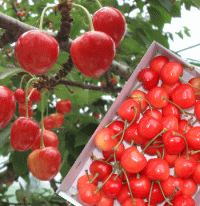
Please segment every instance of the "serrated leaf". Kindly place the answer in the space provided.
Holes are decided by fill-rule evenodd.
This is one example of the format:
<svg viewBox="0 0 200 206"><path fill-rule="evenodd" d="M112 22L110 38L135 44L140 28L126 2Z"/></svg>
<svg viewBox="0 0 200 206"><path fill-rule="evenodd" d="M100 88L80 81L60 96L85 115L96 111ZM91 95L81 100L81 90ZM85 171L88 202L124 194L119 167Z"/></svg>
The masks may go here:
<svg viewBox="0 0 200 206"><path fill-rule="evenodd" d="M9 68L11 69L8 68L4 69L4 70L0 72L0 80L1 80L11 75L12 75L16 74L20 72L24 72L24 70L17 68Z"/></svg>

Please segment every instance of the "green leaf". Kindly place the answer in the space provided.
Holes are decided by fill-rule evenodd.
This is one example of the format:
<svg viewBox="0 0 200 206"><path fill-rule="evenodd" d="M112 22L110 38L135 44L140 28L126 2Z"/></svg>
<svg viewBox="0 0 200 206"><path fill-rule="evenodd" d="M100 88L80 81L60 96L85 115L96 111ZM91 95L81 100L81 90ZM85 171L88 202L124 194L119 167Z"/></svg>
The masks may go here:
<svg viewBox="0 0 200 206"><path fill-rule="evenodd" d="M11 75L12 75L16 74L20 72L24 72L24 70L16 68L8 68L4 69L4 70L0 72L0 80L1 80Z"/></svg>
<svg viewBox="0 0 200 206"><path fill-rule="evenodd" d="M191 37L190 32L189 34L190 29L186 27L182 27L184 28L184 33L189 37Z"/></svg>
<svg viewBox="0 0 200 206"><path fill-rule="evenodd" d="M180 32L176 32L177 35L182 39L183 39L183 35L182 31L178 31Z"/></svg>
<svg viewBox="0 0 200 206"><path fill-rule="evenodd" d="M200 1L198 0L192 0L192 1L199 9L200 5Z"/></svg>

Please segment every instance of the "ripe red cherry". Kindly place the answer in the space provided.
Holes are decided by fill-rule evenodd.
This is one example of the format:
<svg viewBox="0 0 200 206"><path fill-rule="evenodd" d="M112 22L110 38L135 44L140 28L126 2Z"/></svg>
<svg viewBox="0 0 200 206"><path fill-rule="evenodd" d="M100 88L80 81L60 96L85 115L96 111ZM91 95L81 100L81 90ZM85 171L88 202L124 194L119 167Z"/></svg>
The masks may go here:
<svg viewBox="0 0 200 206"><path fill-rule="evenodd" d="M200 100L198 100L195 104L194 110L196 118L200 121Z"/></svg>
<svg viewBox="0 0 200 206"><path fill-rule="evenodd" d="M164 64L168 62L170 60L165 56L162 55L158 56L152 59L150 63L150 68L157 72L158 74L159 75L160 75L160 71Z"/></svg>
<svg viewBox="0 0 200 206"><path fill-rule="evenodd" d="M34 89L35 88L31 87L28 92L28 95L32 92L31 96L29 98L31 102L37 102L41 101L41 96L39 91Z"/></svg>
<svg viewBox="0 0 200 206"><path fill-rule="evenodd" d="M87 184L81 187L78 193L78 198L81 203L86 206L91 206L96 204L100 201L101 197L101 194L99 190L95 195L95 190L97 190L97 188L94 184L90 183L88 184Z"/></svg>
<svg viewBox="0 0 200 206"><path fill-rule="evenodd" d="M122 121L117 120L113 122L107 127L113 130L115 134L117 134L123 130L124 128L124 122ZM116 138L120 139L122 135L123 134L119 134Z"/></svg>
<svg viewBox="0 0 200 206"><path fill-rule="evenodd" d="M0 129L1 129L8 125L8 124L11 120L14 115L16 107L16 101L14 96L11 90L4 86L0 86L0 106L1 104L0 111Z"/></svg>
<svg viewBox="0 0 200 206"><path fill-rule="evenodd" d="M196 192L198 188L197 182L192 178L187 178L183 179L184 186L183 189L183 194L186 195L190 196L192 197Z"/></svg>
<svg viewBox="0 0 200 206"><path fill-rule="evenodd" d="M126 199L122 205L123 206L145 206L145 203L143 199L139 198L134 198L135 204L133 204L133 201L131 197L127 199Z"/></svg>
<svg viewBox="0 0 200 206"><path fill-rule="evenodd" d="M89 178L88 180L88 176L89 176L89 177L91 181L94 177L94 176L89 174L88 175L87 177L87 175L84 175L78 178L77 184L77 188L78 190L83 186L86 184L90 183ZM99 180L95 179L92 181L92 185L93 183L96 187L98 185L98 181Z"/></svg>
<svg viewBox="0 0 200 206"><path fill-rule="evenodd" d="M101 196L101 197L100 201L96 204L94 205L97 206L101 206L105 205L106 206L113 206L114 204L114 199L109 197L104 193L102 189L100 190Z"/></svg>
<svg viewBox="0 0 200 206"><path fill-rule="evenodd" d="M15 98L18 102L23 104L24 102L25 104L25 91L22 89L19 89L15 90L14 94Z"/></svg>
<svg viewBox="0 0 200 206"><path fill-rule="evenodd" d="M61 100L56 103L56 108L58 112L62 114L66 114L70 112L72 105L70 100L66 99L65 100Z"/></svg>
<svg viewBox="0 0 200 206"><path fill-rule="evenodd" d="M53 113L49 116L54 122L54 123L53 127L58 128L62 126L64 122L64 115L60 113Z"/></svg>
<svg viewBox="0 0 200 206"><path fill-rule="evenodd" d="M24 116L25 118L26 114L26 108L25 104L23 104L19 103L19 106L18 110L20 114L20 116ZM28 105L28 117L32 117L34 112L33 111L32 107Z"/></svg>
<svg viewBox="0 0 200 206"><path fill-rule="evenodd" d="M59 171L61 164L61 156L59 151L54 147L44 147L46 148L38 149L34 150L28 157L27 161L28 165L28 167L33 176L40 180L47 181L51 180L56 176Z"/></svg>
<svg viewBox="0 0 200 206"><path fill-rule="evenodd" d="M194 126L196 127L192 127L186 134L186 139L188 143L188 146L193 149L195 150L199 150L200 148L200 126Z"/></svg>
<svg viewBox="0 0 200 206"><path fill-rule="evenodd" d="M156 86L157 86L157 85L159 81L159 77L157 73L153 70L149 68L144 68L146 69L143 69L138 73L137 78L140 82L141 81L144 88L144 89L149 90Z"/></svg>
<svg viewBox="0 0 200 206"><path fill-rule="evenodd" d="M195 202L192 197L191 197L187 195L180 195L176 197L170 202L174 205L172 206L183 206L181 205L190 206L195 206Z"/></svg>
<svg viewBox="0 0 200 206"><path fill-rule="evenodd" d="M117 84L117 80L113 77L111 79L112 84L115 85Z"/></svg>
<svg viewBox="0 0 200 206"><path fill-rule="evenodd" d="M31 30L26 32L21 35L16 43L15 48L15 55L19 63L23 69L30 73L38 75L38 74L42 74L48 71L56 62L59 55L59 45L55 38L39 30Z"/></svg>
<svg viewBox="0 0 200 206"><path fill-rule="evenodd" d="M176 84L183 72L183 68L181 64L177 62L171 61L170 61L165 64L164 65L162 68L160 72L160 74L162 81L166 83L171 85Z"/></svg>
<svg viewBox="0 0 200 206"><path fill-rule="evenodd" d="M115 8L109 7L103 7L94 13L92 20L94 28L95 31L99 31L104 32L110 36L111 36L115 43L117 48L122 40L125 34L126 26L126 21L124 17L120 11Z"/></svg>
<svg viewBox="0 0 200 206"><path fill-rule="evenodd" d="M200 161L199 163L198 161L197 166L193 174L192 173L192 177L196 182L198 184L200 184Z"/></svg>
<svg viewBox="0 0 200 206"><path fill-rule="evenodd" d="M194 93L200 93L200 90L200 89L196 89L199 88L200 88L200 77L195 77L191 79L187 82L194 86L198 88L196 88L192 87L194 91ZM199 95L195 95L197 100L199 100L200 98L200 94Z"/></svg>
<svg viewBox="0 0 200 206"><path fill-rule="evenodd" d="M169 115L171 116L166 116L162 118L162 126L163 130L165 128L169 131L178 130L178 119L173 115Z"/></svg>
<svg viewBox="0 0 200 206"><path fill-rule="evenodd" d="M158 110L153 108L151 113L151 109L147 109L144 114L144 115L148 116L152 116L156 119L160 121L162 120L162 113Z"/></svg>
<svg viewBox="0 0 200 206"><path fill-rule="evenodd" d="M43 140L45 147L53 147L58 148L58 145L59 143L57 135L53 132L47 130L43 130ZM41 141L41 128L37 139L31 147L32 150L40 149Z"/></svg>
<svg viewBox="0 0 200 206"><path fill-rule="evenodd" d="M114 58L115 52L115 44L112 38L107 34L103 32L95 31L89 31L76 38L72 43L70 51L73 62L78 70L85 75L90 77L94 77L98 78L106 72L110 66Z"/></svg>
<svg viewBox="0 0 200 206"><path fill-rule="evenodd" d="M127 198L131 197L131 196L128 185L126 184L128 183L124 184L123 183L121 190L118 195L117 198L118 202L122 205L123 203Z"/></svg>
<svg viewBox="0 0 200 206"><path fill-rule="evenodd" d="M162 108L162 113L163 117L171 115L175 116L178 120L180 119L181 115L180 111L178 107L171 103L169 103L166 107Z"/></svg>
<svg viewBox="0 0 200 206"><path fill-rule="evenodd" d="M182 120L179 120L179 130L180 130L186 133L192 128L192 125L189 123L188 125L188 121L184 119L180 119Z"/></svg>
<svg viewBox="0 0 200 206"><path fill-rule="evenodd" d="M141 171L142 170L143 170L147 163L146 157L139 152L137 148L133 147L129 147L125 149L121 156L121 164L126 171L132 173L136 173Z"/></svg>
<svg viewBox="0 0 200 206"><path fill-rule="evenodd" d="M174 162L175 164L176 158L177 160L179 156L177 155L172 155L168 154L165 150L164 156L163 160L164 158L168 163L170 168L173 167L174 167Z"/></svg>
<svg viewBox="0 0 200 206"><path fill-rule="evenodd" d="M45 117L43 120L44 124L44 128L47 130L52 130L54 126L54 120L53 119L49 117ZM40 124L41 126L41 123Z"/></svg>
<svg viewBox="0 0 200 206"><path fill-rule="evenodd" d="M33 120L29 118L25 117L20 117L16 119L11 128L10 137L10 143L13 149L19 151L25 151L31 148L31 147L36 140L39 134L39 127L37 123Z"/></svg>

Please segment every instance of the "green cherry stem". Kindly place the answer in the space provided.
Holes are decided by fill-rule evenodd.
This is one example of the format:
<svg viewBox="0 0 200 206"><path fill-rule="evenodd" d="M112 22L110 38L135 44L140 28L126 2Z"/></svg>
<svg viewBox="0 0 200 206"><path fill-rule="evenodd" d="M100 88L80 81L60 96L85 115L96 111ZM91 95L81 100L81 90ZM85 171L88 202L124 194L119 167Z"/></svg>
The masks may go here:
<svg viewBox="0 0 200 206"><path fill-rule="evenodd" d="M154 181L152 181L149 195L148 202L148 206L150 206L151 202L150 204L151 200L151 197L154 183Z"/></svg>
<svg viewBox="0 0 200 206"><path fill-rule="evenodd" d="M198 89L199 91L200 89L200 88L197 87L191 84L185 80L181 77L178 78L187 84L193 87L194 88ZM198 94L198 93L197 92L197 94ZM196 95L196 94L195 93L195 95Z"/></svg>
<svg viewBox="0 0 200 206"><path fill-rule="evenodd" d="M22 76L20 83L20 89L22 89L22 85L25 77L26 76L28 75L26 74Z"/></svg>
<svg viewBox="0 0 200 206"><path fill-rule="evenodd" d="M133 93L133 91L138 89L142 84L142 82L139 83L139 84L135 86L135 87L132 91Z"/></svg>
<svg viewBox="0 0 200 206"><path fill-rule="evenodd" d="M100 0L95 0L97 4L98 4L101 9L102 7L102 6L100 2L98 1Z"/></svg>
<svg viewBox="0 0 200 206"><path fill-rule="evenodd" d="M192 117L188 120L183 133L185 134L188 127L192 119Z"/></svg>
<svg viewBox="0 0 200 206"><path fill-rule="evenodd" d="M174 205L169 201L171 200L168 200L163 191L162 187L159 180L158 182L157 180L157 182L159 186L161 191L164 198L168 203L170 205Z"/></svg>
<svg viewBox="0 0 200 206"><path fill-rule="evenodd" d="M105 126L103 127L107 128L109 126L118 119L120 118L118 116L117 118L113 120Z"/></svg>
<svg viewBox="0 0 200 206"><path fill-rule="evenodd" d="M45 148L45 147L43 139L44 124L44 123L43 119L44 121L44 102L45 90L42 94L41 99L42 102L40 103L42 103L41 108L42 106L41 111L41 143L40 148Z"/></svg>
<svg viewBox="0 0 200 206"><path fill-rule="evenodd" d="M76 7L82 8L85 12L86 13L88 18L91 31L94 31L94 29L91 16L89 12L86 8L81 5L73 3L72 5Z"/></svg>
<svg viewBox="0 0 200 206"><path fill-rule="evenodd" d="M144 154L145 151L149 146L156 138L168 130L165 128L161 131L161 132L156 135L153 139L152 138L150 142L149 140L149 142L141 152L141 154Z"/></svg>

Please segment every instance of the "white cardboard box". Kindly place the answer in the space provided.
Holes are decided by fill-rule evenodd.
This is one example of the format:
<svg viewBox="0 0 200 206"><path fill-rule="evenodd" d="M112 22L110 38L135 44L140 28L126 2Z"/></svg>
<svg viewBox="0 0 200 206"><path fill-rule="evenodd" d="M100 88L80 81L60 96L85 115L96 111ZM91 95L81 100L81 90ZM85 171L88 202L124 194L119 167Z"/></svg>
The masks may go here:
<svg viewBox="0 0 200 206"><path fill-rule="evenodd" d="M78 202L78 199L74 197L71 197L72 194L76 194L78 192L76 188L76 184L79 177L85 174L85 170L88 169L92 161L89 155L92 151L97 157L103 157L101 152L95 147L94 140L96 133L118 116L116 116L118 109L120 105L127 97L131 93L133 89L139 82L136 77L140 70L144 69L149 67L149 63L155 56L162 55L166 56L172 61L176 61L184 65L189 65L189 63L185 61L158 43L154 41L145 54L131 76L124 87L103 119L92 136L74 164L56 192L57 194L73 204L77 206L82 206L82 204ZM192 71L187 68L184 68L184 72L182 77L187 81L193 77L200 76L200 70L195 67L195 70ZM200 206L200 189L194 197L196 206ZM114 206L120 205L116 200ZM143 90L142 86L137 89ZM158 205L160 206L164 205L164 203ZM129 145L125 145L125 147ZM153 157L148 157L151 158Z"/></svg>

